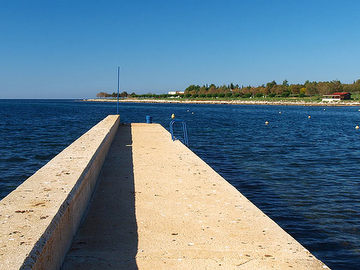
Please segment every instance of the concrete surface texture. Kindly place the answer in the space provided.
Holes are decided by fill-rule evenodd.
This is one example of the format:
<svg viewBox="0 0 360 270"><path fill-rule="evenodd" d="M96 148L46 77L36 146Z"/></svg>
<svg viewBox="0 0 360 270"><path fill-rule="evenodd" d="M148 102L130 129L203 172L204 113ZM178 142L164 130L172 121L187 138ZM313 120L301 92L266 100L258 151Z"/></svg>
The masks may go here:
<svg viewBox="0 0 360 270"><path fill-rule="evenodd" d="M117 130L120 116L108 116L64 150L12 192L0 202L0 269L59 269L87 206L96 182L108 149Z"/></svg>
<svg viewBox="0 0 360 270"><path fill-rule="evenodd" d="M63 270L74 269L323 269L327 267L248 200L210 167L186 147L178 141L171 141L169 133L158 124L134 124L120 126L106 160L99 180L99 184L85 221L81 226L65 259Z"/></svg>

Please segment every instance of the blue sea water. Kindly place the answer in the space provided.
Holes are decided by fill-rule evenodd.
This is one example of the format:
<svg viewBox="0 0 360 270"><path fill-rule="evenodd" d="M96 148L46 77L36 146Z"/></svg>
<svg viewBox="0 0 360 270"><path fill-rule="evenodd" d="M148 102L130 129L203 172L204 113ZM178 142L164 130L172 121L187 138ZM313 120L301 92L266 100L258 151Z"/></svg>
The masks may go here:
<svg viewBox="0 0 360 270"><path fill-rule="evenodd" d="M360 264L360 149L359 145L360 131L355 129L355 125L360 125L360 112L358 107L314 107L292 106L219 105L173 104L146 104L120 103L121 122L145 122L145 115L151 115L154 121L168 128L171 113L187 122L189 134L190 148L255 204L315 255L333 269L357 269ZM109 114L116 113L116 105L112 103L95 103L72 100L0 100L0 200L77 138Z"/></svg>

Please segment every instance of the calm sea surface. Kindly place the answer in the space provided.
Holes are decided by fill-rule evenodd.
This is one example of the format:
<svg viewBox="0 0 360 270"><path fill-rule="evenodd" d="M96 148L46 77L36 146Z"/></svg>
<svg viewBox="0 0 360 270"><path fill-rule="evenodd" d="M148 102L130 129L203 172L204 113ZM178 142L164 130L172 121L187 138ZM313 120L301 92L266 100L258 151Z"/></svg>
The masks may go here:
<svg viewBox="0 0 360 270"><path fill-rule="evenodd" d="M213 105L165 104L120 104L121 122L145 122L145 115L151 115L154 121L168 128L171 113L187 122L189 134L190 148L255 204L320 259L333 269L359 269L360 259L360 130L356 131L355 126L360 124L360 112L358 107L332 107ZM0 100L0 200L77 138L109 114L116 113L116 105L112 103L90 103L71 100ZM269 125L264 125L265 121L269 121Z"/></svg>

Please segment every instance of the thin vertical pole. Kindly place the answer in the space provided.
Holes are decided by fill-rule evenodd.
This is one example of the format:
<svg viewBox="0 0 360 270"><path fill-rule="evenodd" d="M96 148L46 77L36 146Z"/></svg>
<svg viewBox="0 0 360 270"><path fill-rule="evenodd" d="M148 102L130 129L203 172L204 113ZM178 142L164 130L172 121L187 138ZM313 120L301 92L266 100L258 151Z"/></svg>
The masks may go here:
<svg viewBox="0 0 360 270"><path fill-rule="evenodd" d="M120 68L118 65L118 77L117 92L117 115L119 115L119 78L120 72Z"/></svg>

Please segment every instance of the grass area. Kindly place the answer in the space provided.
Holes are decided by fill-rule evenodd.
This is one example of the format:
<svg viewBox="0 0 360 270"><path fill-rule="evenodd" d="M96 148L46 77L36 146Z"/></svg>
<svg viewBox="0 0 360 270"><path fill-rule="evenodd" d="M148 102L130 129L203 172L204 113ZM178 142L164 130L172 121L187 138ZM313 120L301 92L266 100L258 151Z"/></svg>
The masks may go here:
<svg viewBox="0 0 360 270"><path fill-rule="evenodd" d="M354 101L359 101L360 99L360 93L353 93L351 96Z"/></svg>

